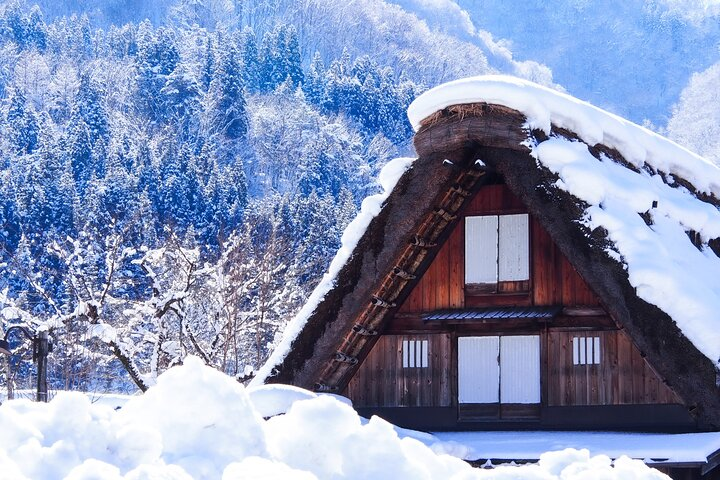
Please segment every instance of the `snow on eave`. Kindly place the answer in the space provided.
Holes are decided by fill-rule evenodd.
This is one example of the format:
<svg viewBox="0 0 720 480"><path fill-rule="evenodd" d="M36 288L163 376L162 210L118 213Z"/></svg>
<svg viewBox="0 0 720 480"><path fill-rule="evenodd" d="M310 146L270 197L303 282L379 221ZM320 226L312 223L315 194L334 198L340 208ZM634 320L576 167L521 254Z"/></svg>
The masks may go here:
<svg viewBox="0 0 720 480"><path fill-rule="evenodd" d="M364 198L359 212L346 228L342 235L340 248L333 259L327 271L304 305L294 318L288 323L283 332L280 342L274 350L265 364L258 370L257 374L249 385L261 385L273 374L273 370L282 363L291 350L293 343L305 326L308 320L331 289L335 287L338 274L350 258L358 242L367 229L370 223L380 212L385 202L400 178L412 165L414 158L396 158L388 163L382 170L378 179L384 192Z"/></svg>
<svg viewBox="0 0 720 480"><path fill-rule="evenodd" d="M720 199L720 169L702 157L651 131L611 113L568 95L526 80L502 75L486 75L454 81L436 87L422 94L408 107L408 117L416 132L421 128L423 120L448 106L475 103L485 103L502 105L523 113L527 118L527 126L532 129L539 129L549 134L552 126L568 129L576 134L590 146L601 144L619 151L628 162L640 169L647 165L655 170L683 178L692 184L698 192L712 195Z"/></svg>

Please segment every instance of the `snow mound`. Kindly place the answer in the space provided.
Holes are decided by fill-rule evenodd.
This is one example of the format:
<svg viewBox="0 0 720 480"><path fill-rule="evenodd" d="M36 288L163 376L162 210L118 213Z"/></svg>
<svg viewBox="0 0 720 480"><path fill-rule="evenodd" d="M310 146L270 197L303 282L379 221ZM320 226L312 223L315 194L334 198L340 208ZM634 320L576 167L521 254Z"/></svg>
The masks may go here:
<svg viewBox="0 0 720 480"><path fill-rule="evenodd" d="M542 455L539 464L520 467L499 467L493 470L474 469L458 458L434 452L415 438L399 436L392 425L374 416L365 423L349 405L331 396L317 395L290 387L277 387L250 393L233 379L203 365L200 359L189 357L183 365L169 370L142 396L131 398L120 411L91 403L84 394L60 393L48 405L13 399L0 406L0 423L4 427L0 440L0 480L53 479L91 480L286 479L387 479L408 478L431 479L510 478L565 479L596 478L613 479L627 478L642 479L667 478L638 461L619 459L612 464L606 456L591 457L587 451L569 450ZM265 420L257 412L269 409L285 409L285 413Z"/></svg>
<svg viewBox="0 0 720 480"><path fill-rule="evenodd" d="M483 76L447 83L426 92L409 105L408 115L414 127L419 130L421 120L450 105L483 102L508 106L526 115L528 128L551 132L551 125L568 129L578 135L585 143L553 137L533 147L533 154L540 164L560 176L556 186L588 204L582 222L590 229L603 228L614 246L607 254L625 263L631 283L639 297L666 312L695 346L713 362L720 365L720 318L716 314L720 309L720 260L706 244L710 240L720 238L720 212L716 206L701 200L684 187L669 186L661 173L670 181L680 176L698 191L720 199L720 168L672 142L646 129L570 96L527 81L505 76ZM599 161L587 148L599 143L615 149L635 168L628 168L602 156ZM698 249L687 234L696 234L703 245Z"/></svg>

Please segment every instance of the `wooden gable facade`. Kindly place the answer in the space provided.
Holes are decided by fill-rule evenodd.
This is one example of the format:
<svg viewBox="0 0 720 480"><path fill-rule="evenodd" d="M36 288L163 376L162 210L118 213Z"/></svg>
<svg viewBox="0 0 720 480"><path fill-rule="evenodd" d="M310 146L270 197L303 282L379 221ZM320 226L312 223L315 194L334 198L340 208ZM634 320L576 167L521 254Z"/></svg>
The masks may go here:
<svg viewBox="0 0 720 480"><path fill-rule="evenodd" d="M537 428L690 429L693 422L681 400L662 380L629 337L606 312L600 301L519 199L500 180L480 188L461 211L445 242L438 247L436 256L392 316L371 350L358 366L344 392L364 415L376 414L398 424L415 428ZM487 256L490 265L503 263L502 255L514 256L513 263L526 263L517 279L479 287L465 269L484 268L468 257L477 254ZM477 219L486 219L502 238L502 219L512 220L527 219L509 242L515 249L487 247L490 241L469 231Z"/></svg>

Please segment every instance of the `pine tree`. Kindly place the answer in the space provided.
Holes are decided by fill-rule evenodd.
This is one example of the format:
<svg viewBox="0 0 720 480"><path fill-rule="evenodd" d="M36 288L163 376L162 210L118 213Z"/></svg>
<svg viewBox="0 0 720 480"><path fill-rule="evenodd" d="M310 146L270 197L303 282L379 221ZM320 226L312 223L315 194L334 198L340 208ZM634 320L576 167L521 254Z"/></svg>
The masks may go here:
<svg viewBox="0 0 720 480"><path fill-rule="evenodd" d="M108 116L104 106L101 92L91 79L89 74L86 73L80 76L80 83L75 103L76 113L83 121L87 127L88 137L91 147L99 140L107 141L109 134L109 127Z"/></svg>
<svg viewBox="0 0 720 480"><path fill-rule="evenodd" d="M266 32L262 40L260 55L261 61L260 73L261 77L261 91L269 92L274 90L289 78L293 86L298 86L302 83L303 75L297 33L293 25L280 24L271 31Z"/></svg>
<svg viewBox="0 0 720 480"><path fill-rule="evenodd" d="M47 28L45 24L41 10L37 5L34 5L30 12L26 27L26 41L28 46L36 48L39 52L45 52L47 45Z"/></svg>
<svg viewBox="0 0 720 480"><path fill-rule="evenodd" d="M22 91L16 88L12 93L6 119L8 126L9 139L15 153L19 155L32 153L37 147L39 131L37 120L34 114L30 108Z"/></svg>
<svg viewBox="0 0 720 480"><path fill-rule="evenodd" d="M249 91L254 92L259 91L261 82L260 63L257 45L256 35L250 27L246 27L241 33L238 43L239 53L242 63L242 68L244 84Z"/></svg>
<svg viewBox="0 0 720 480"><path fill-rule="evenodd" d="M67 150L67 155L70 161L73 176L78 190L81 195L83 194L91 177L92 170L92 146L90 129L81 113L81 107L76 103L71 112L69 126L66 136L65 143Z"/></svg>
<svg viewBox="0 0 720 480"><path fill-rule="evenodd" d="M20 48L24 48L27 44L27 31L28 27L26 18L23 14L21 9L20 4L17 0L12 0L5 9L4 14L4 19L7 30L7 34L10 40L16 43Z"/></svg>
<svg viewBox="0 0 720 480"><path fill-rule="evenodd" d="M243 91L242 74L235 49L231 47L221 54L217 67L206 98L206 115L211 133L218 133L231 140L236 140L243 137L247 131L246 103Z"/></svg>
<svg viewBox="0 0 720 480"><path fill-rule="evenodd" d="M281 52L282 63L281 74L284 82L288 77L294 87L300 86L303 81L303 73L301 65L302 62L296 28L291 24L280 25L278 36Z"/></svg>
<svg viewBox="0 0 720 480"><path fill-rule="evenodd" d="M166 119L171 119L181 140L187 139L191 133L197 130L197 114L200 109L200 102L201 88L192 69L185 63L178 63L175 69L168 75L164 85L160 90L161 98L161 110L164 114Z"/></svg>
<svg viewBox="0 0 720 480"><path fill-rule="evenodd" d="M320 53L316 51L311 62L307 73L304 78L302 89L305 94L306 100L310 103L317 106L322 106L325 101L326 94L325 89L326 80L325 79L325 68Z"/></svg>
<svg viewBox="0 0 720 480"><path fill-rule="evenodd" d="M141 111L153 121L160 121L169 117L163 106L161 90L165 84L169 75L174 71L180 61L179 52L173 31L162 27L154 31L148 22L142 22L138 28L137 82L139 91L137 98Z"/></svg>
<svg viewBox="0 0 720 480"><path fill-rule="evenodd" d="M203 92L207 92L214 74L216 62L212 37L208 36L206 43L206 48L205 50L200 78L200 82Z"/></svg>

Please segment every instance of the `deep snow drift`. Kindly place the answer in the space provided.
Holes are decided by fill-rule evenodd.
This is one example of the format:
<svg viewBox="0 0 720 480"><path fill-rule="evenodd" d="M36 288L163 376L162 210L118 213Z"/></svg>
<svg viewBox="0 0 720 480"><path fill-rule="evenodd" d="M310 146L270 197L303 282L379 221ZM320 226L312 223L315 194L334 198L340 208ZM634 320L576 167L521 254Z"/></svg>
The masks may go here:
<svg viewBox="0 0 720 480"><path fill-rule="evenodd" d="M142 396L132 397L120 411L92 403L81 393L61 393L48 404L33 403L26 400L12 400L0 406L0 480L44 479L102 480L269 479L322 479L345 478L368 479L468 479L473 478L590 479L658 479L667 477L635 460L624 457L613 462L606 456L591 457L586 450L569 450L544 454L537 465L500 467L490 470L474 469L464 462L449 455L440 454L414 438L400 437L392 425L378 418L363 421L348 404L332 396L322 396L293 387L269 385L247 390L231 378L205 365L198 358L188 357L183 366L172 368L158 378L158 383ZM434 448L441 452L443 445L440 441ZM284 411L283 415L263 418Z"/></svg>

